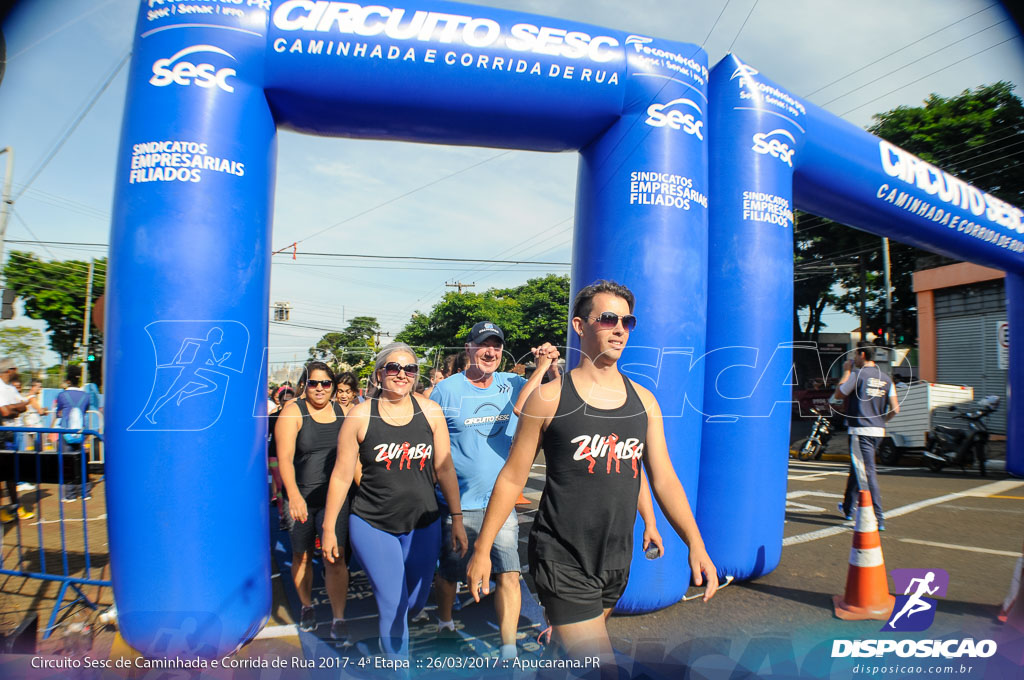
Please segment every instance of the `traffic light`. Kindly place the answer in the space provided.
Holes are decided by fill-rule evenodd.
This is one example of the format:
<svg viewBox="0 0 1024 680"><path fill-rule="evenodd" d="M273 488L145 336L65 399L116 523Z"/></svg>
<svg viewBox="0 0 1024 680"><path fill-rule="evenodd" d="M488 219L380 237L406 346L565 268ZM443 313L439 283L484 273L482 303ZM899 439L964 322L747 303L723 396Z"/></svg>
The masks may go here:
<svg viewBox="0 0 1024 680"><path fill-rule="evenodd" d="M95 361L96 357L95 354L91 353L87 355L87 362L91 362Z"/></svg>
<svg viewBox="0 0 1024 680"><path fill-rule="evenodd" d="M4 288L2 295L2 311L0 311L0 317L4 320L12 319L14 315L14 309L13 305L15 300L16 294L14 289L8 288Z"/></svg>

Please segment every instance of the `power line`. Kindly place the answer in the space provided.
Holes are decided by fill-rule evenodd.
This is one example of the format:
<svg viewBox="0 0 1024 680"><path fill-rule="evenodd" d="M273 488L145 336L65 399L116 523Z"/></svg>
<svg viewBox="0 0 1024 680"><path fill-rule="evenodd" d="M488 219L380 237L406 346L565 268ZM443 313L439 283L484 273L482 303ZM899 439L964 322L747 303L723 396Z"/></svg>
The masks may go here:
<svg viewBox="0 0 1024 680"><path fill-rule="evenodd" d="M703 49L714 30L717 26L720 20L731 1L732 0L727 0L721 11L702 42L701 41L700 45Z"/></svg>
<svg viewBox="0 0 1024 680"><path fill-rule="evenodd" d="M63 146L70 136L77 128L120 71L128 61L131 55L130 51L119 60L115 68L101 85L78 116L72 122L55 144L38 168L24 185L14 200L17 201L41 173Z"/></svg>
<svg viewBox="0 0 1024 680"><path fill-rule="evenodd" d="M921 61L946 50L955 45L983 32L1009 21L1009 19L1004 19L957 40L897 68L873 79L849 92L840 95L823 103L820 106L824 107L861 89Z"/></svg>
<svg viewBox="0 0 1024 680"><path fill-rule="evenodd" d="M300 243L338 227L346 223L422 190L491 161L509 154L509 150L494 155L461 169L421 185L401 194L346 218L336 223L295 241L284 248L274 252L275 254Z"/></svg>
<svg viewBox="0 0 1024 680"><path fill-rule="evenodd" d="M883 56L820 87L804 95L803 98L808 98L820 91L829 87L878 63L931 37L978 14L998 6L998 2L976 11L926 35L913 42Z"/></svg>
<svg viewBox="0 0 1024 680"><path fill-rule="evenodd" d="M571 263L563 262L520 260L501 260L477 258L460 258L416 256L401 256L347 253L324 253L299 251L295 254L323 257L376 259L391 260L406 260L440 262L478 263L547 265L562 265L567 266Z"/></svg>
<svg viewBox="0 0 1024 680"><path fill-rule="evenodd" d="M736 43L746 24L752 14L758 3L758 1L756 0L747 15L744 21L733 40L728 49L727 52L731 53L735 44Z"/></svg>
<svg viewBox="0 0 1024 680"><path fill-rule="evenodd" d="M38 240L38 237L28 225L18 210L14 209L12 204L10 210L10 214L13 214L31 236ZM40 246L51 256L49 257L56 259L56 256L44 245ZM2 266L1 262L0 266Z"/></svg>
<svg viewBox="0 0 1024 680"><path fill-rule="evenodd" d="M956 64L948 64L948 65L914 80L886 93L861 104L839 115L842 117L889 95L899 92L900 90L954 66ZM1019 35L1014 35L1007 39L978 51L961 59L958 59L956 63L962 63L972 58L1006 43L1019 38Z"/></svg>

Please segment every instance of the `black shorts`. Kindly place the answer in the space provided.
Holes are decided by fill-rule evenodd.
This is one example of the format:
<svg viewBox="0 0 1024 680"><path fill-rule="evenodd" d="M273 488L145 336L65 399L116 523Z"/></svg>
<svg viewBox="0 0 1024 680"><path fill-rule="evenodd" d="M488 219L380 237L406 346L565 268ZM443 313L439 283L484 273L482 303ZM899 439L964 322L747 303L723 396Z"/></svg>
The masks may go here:
<svg viewBox="0 0 1024 680"><path fill-rule="evenodd" d="M586 575L578 566L532 558L529 564L539 599L545 610L545 614L552 625L565 625L590 620L602 615L604 610L614 607L626 588L630 568L603 571L595 576Z"/></svg>
<svg viewBox="0 0 1024 680"><path fill-rule="evenodd" d="M305 522L291 520L289 510L285 508L290 525L289 534L293 554L301 554L313 550L315 546L315 537L322 536L325 507L321 505L309 505L307 500L307 518ZM348 518L350 511L351 494L345 500L335 526L335 534L338 546L348 564L351 558L351 548L348 536Z"/></svg>

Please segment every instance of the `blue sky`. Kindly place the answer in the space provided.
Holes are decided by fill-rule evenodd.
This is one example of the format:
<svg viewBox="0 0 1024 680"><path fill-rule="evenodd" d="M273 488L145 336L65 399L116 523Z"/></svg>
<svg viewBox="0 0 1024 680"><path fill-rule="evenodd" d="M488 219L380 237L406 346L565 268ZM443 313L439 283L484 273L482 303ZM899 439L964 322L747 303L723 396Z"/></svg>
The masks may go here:
<svg viewBox="0 0 1024 680"><path fill-rule="evenodd" d="M519 10L704 45L712 65L731 50L779 84L859 126L869 125L872 114L902 105L917 106L932 92L947 96L1000 79L1024 84L1024 43L999 3L982 0L794 0L763 2L752 0L630 0L500 0L469 3ZM280 133L273 243L277 249L304 238L300 251L499 259L516 258L556 262L569 262L577 159L574 153L553 154L312 137L286 132ZM19 3L3 27L9 61L0 88L0 147L14 147L14 214L8 224L7 239L100 243L108 242L115 165L128 68L117 68L130 51L138 0L31 0ZM516 284L548 272L568 273L568 266L433 265L355 260L343 264L321 258L278 255L273 260L271 301L289 301L295 326L270 326L271 361L301 360L325 328L339 328L354 315L376 315L386 331L398 332L414 310L428 311L453 281L476 282L475 291ZM8 242L5 248L32 249L45 258L82 259L103 255L103 247L33 246ZM857 321L832 314L828 331L850 330Z"/></svg>

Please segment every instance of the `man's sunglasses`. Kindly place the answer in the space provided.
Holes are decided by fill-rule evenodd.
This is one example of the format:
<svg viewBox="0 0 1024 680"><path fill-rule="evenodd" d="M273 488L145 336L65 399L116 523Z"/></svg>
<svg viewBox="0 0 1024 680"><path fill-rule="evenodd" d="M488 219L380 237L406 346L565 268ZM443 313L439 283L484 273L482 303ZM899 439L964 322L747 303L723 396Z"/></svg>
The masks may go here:
<svg viewBox="0 0 1024 680"><path fill-rule="evenodd" d="M331 380L309 380L307 383L307 389L311 389L318 386L324 389L327 389L333 386L334 382Z"/></svg>
<svg viewBox="0 0 1024 680"><path fill-rule="evenodd" d="M593 317L587 317L587 320L596 321L599 328L604 329L612 329L616 327L621 319L624 330L628 332L634 330L636 326L637 320L636 316L629 314L621 316L612 312L602 312L599 316Z"/></svg>
<svg viewBox="0 0 1024 680"><path fill-rule="evenodd" d="M404 372L407 376L414 376L418 374L419 370L419 366L416 364L410 364L403 366L395 362L389 362L384 365L383 369L386 376L391 377L397 376L400 372Z"/></svg>

